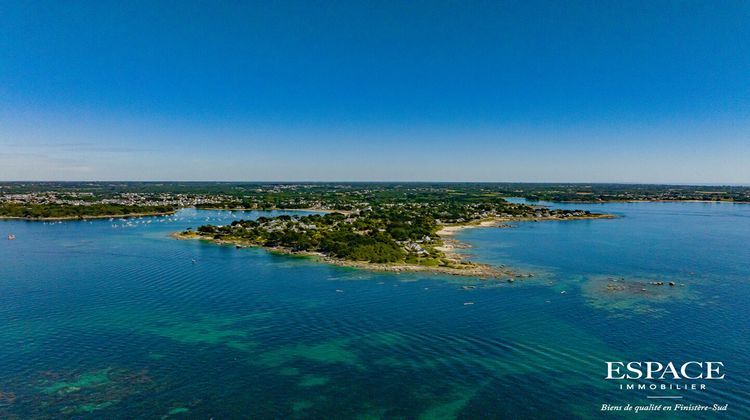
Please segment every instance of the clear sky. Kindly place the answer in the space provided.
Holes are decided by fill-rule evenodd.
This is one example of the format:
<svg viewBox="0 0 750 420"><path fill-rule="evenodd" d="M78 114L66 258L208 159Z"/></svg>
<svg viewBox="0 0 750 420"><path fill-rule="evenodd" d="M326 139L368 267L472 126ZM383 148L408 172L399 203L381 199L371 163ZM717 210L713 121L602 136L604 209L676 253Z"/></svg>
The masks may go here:
<svg viewBox="0 0 750 420"><path fill-rule="evenodd" d="M542 181L685 183L750 183L750 1L451 1L257 1L142 1L28 1L0 1L0 180L309 180Z"/></svg>

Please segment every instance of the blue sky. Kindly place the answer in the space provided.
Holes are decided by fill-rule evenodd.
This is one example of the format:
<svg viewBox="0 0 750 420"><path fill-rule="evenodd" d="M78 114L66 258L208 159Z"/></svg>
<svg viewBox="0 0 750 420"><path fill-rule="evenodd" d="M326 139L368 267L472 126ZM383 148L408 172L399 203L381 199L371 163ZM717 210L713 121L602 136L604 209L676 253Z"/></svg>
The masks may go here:
<svg viewBox="0 0 750 420"><path fill-rule="evenodd" d="M705 183L750 183L750 1L434 2L284 2L135 2L23 2L0 3L0 180L393 180Z"/></svg>

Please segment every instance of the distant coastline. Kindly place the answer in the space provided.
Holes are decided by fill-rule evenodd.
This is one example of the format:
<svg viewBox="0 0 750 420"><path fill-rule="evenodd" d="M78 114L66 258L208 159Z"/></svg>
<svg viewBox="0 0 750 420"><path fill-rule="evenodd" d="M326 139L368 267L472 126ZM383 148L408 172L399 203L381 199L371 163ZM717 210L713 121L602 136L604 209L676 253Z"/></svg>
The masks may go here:
<svg viewBox="0 0 750 420"><path fill-rule="evenodd" d="M236 208L207 207L197 208L191 205L190 207L178 208L170 211L162 212L147 212L116 214L92 215L71 216L49 217L32 217L10 216L0 216L0 220L14 220L37 221L68 221L115 218L122 218L145 217L173 215L178 211L187 208L195 208L196 210L219 211L294 211L324 213L334 213L351 214L353 211L315 208L276 208L268 210L264 209Z"/></svg>
<svg viewBox="0 0 750 420"><path fill-rule="evenodd" d="M14 220L37 221L66 221L87 220L98 219L121 218L148 217L155 216L174 215L179 209L174 210L165 212L150 212L138 213L118 214L96 215L67 216L55 217L28 217L6 216L0 216L0 220Z"/></svg>

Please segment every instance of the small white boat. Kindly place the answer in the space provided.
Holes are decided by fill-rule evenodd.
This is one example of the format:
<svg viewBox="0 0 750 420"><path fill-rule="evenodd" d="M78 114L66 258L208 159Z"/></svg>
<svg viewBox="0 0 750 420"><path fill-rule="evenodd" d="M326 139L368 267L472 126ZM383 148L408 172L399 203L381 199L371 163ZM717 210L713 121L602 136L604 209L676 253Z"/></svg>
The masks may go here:
<svg viewBox="0 0 750 420"><path fill-rule="evenodd" d="M7 238L9 240L14 240L16 239L15 235L11 234L9 234Z"/></svg>

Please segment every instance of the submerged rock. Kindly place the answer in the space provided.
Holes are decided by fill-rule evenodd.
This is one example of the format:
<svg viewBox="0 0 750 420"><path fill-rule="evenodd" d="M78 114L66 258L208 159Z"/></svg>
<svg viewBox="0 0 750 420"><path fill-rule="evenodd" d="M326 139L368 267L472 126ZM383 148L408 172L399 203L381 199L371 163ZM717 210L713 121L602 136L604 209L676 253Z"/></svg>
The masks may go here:
<svg viewBox="0 0 750 420"><path fill-rule="evenodd" d="M628 278L624 280L614 281L612 276L603 275L590 277L581 285L583 294L588 304L612 312L613 316L623 317L636 316L640 314L646 314L662 316L668 311L660 304L664 302L673 302L677 300L693 299L694 297L687 288L683 289L657 287L666 283L652 278L634 277ZM665 282L670 285L675 281Z"/></svg>

